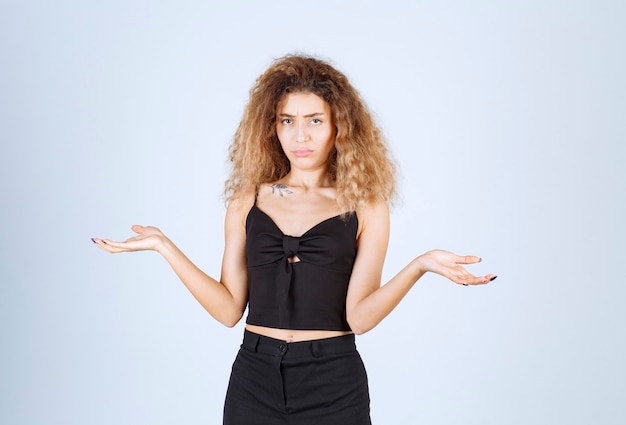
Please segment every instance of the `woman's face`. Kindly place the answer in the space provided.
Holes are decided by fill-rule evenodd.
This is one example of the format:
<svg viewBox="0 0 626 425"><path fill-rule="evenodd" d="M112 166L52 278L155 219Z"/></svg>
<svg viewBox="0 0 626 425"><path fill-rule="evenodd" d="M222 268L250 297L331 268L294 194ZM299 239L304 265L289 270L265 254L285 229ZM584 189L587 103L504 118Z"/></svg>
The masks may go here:
<svg viewBox="0 0 626 425"><path fill-rule="evenodd" d="M311 170L326 167L329 156L334 147L335 131L330 105L320 97L312 93L289 93L278 105L277 110L276 131L283 150L290 162L292 168L298 168L306 170Z"/></svg>

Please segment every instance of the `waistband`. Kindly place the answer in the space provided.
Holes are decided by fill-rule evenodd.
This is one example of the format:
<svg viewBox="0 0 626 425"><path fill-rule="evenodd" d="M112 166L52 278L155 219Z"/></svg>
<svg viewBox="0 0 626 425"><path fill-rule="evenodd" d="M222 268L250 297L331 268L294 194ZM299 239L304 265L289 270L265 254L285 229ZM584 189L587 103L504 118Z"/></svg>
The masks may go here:
<svg viewBox="0 0 626 425"><path fill-rule="evenodd" d="M330 355L356 352L355 335L353 334L321 339L289 343L285 341L272 338L257 334L245 329L242 347L250 351L279 356L284 357L304 357L308 356L319 357Z"/></svg>

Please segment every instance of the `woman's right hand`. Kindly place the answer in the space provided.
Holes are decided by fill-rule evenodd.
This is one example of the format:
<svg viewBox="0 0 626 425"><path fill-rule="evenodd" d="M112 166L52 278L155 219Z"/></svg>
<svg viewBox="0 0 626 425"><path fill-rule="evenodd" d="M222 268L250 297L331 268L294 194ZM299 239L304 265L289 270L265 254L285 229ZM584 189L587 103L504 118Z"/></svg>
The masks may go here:
<svg viewBox="0 0 626 425"><path fill-rule="evenodd" d="M92 238L92 241L102 249L111 253L130 252L148 250L153 250L159 252L163 247L167 239L160 229L150 226L133 225L131 228L137 235L122 242L116 242L109 239Z"/></svg>

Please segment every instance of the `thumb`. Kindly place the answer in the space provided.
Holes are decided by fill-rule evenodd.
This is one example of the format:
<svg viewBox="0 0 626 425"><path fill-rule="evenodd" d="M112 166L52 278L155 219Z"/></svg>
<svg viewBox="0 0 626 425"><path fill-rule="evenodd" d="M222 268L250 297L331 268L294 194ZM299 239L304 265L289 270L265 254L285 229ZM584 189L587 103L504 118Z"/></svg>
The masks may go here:
<svg viewBox="0 0 626 425"><path fill-rule="evenodd" d="M475 256L468 255L470 256L459 256L457 259L456 263L459 264L472 264L477 263L482 261L483 260L479 257Z"/></svg>
<svg viewBox="0 0 626 425"><path fill-rule="evenodd" d="M136 233L141 234L144 228L143 226L135 224L136 225L131 226L131 229Z"/></svg>

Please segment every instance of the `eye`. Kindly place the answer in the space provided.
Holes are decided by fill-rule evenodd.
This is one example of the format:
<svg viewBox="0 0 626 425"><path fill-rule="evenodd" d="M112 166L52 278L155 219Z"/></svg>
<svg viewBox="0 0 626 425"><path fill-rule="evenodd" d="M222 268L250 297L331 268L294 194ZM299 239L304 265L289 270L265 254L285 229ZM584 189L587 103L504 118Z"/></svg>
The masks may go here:
<svg viewBox="0 0 626 425"><path fill-rule="evenodd" d="M321 120L317 118L313 118L311 121L312 124L321 124L322 122Z"/></svg>
<svg viewBox="0 0 626 425"><path fill-rule="evenodd" d="M293 121L289 118L285 118L281 120L281 123L285 125L288 125L293 123Z"/></svg>

